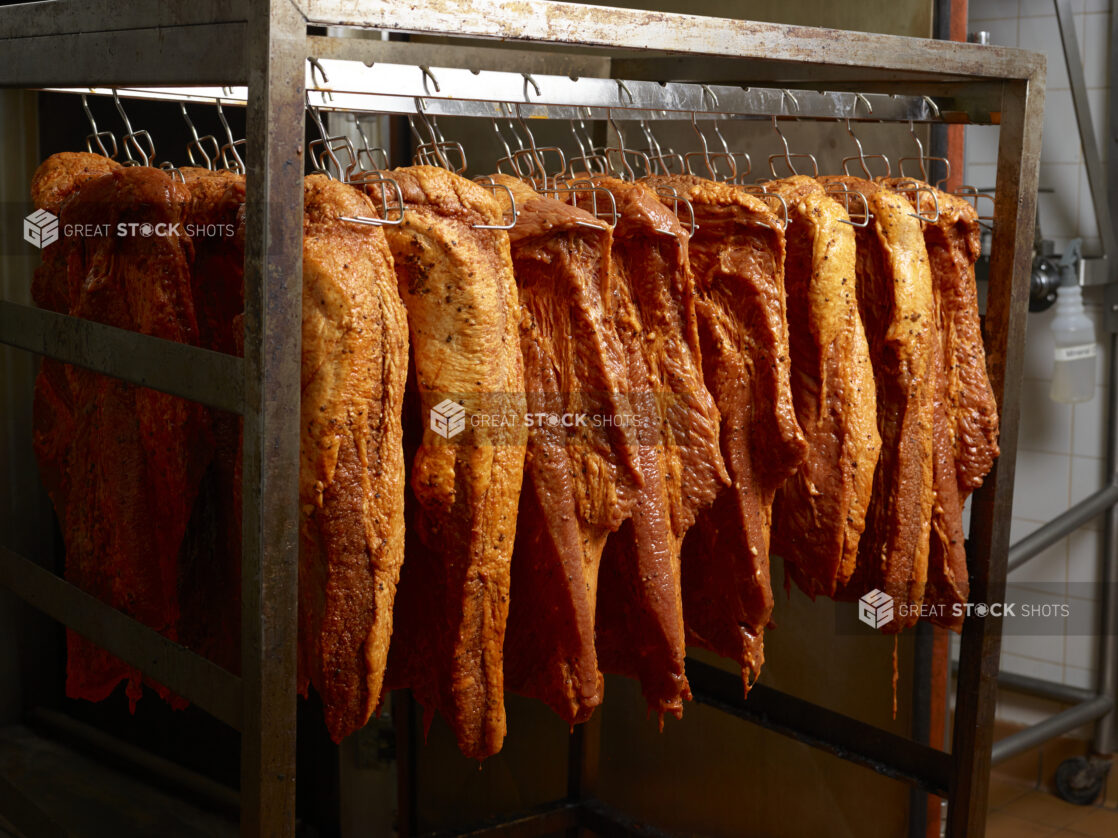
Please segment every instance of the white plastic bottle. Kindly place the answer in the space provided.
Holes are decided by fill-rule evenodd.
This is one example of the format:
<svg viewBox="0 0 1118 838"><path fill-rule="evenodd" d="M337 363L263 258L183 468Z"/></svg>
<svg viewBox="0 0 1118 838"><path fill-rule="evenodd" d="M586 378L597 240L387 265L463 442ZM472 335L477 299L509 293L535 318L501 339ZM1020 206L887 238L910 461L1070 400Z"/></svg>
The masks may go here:
<svg viewBox="0 0 1118 838"><path fill-rule="evenodd" d="M1077 403L1091 400L1095 393L1095 371L1097 347L1094 325L1084 311L1081 287L1076 283L1059 286L1055 306L1056 314L1051 326L1055 342L1054 372L1050 394L1053 401L1065 403Z"/></svg>

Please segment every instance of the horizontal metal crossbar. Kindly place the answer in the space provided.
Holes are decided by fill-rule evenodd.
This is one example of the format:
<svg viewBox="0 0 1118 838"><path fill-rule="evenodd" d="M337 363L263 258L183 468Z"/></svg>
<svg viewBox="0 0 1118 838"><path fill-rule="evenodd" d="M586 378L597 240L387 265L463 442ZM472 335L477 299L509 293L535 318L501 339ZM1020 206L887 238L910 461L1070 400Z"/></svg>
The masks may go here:
<svg viewBox="0 0 1118 838"><path fill-rule="evenodd" d="M961 80L979 78L1029 78L1044 59L1022 50L858 32L723 19L561 2L537 1L528 13L522 0L475 0L466 6L456 0L418 0L403 5L395 0L293 0L311 25L341 25L466 38L493 38L529 42L542 41L588 46L763 59L774 62L797 62L823 68L856 67L925 71L930 68Z"/></svg>
<svg viewBox="0 0 1118 838"><path fill-rule="evenodd" d="M0 301L0 342L217 408L235 413L243 413L243 362L240 358L7 301Z"/></svg>
<svg viewBox="0 0 1118 838"><path fill-rule="evenodd" d="M0 583L29 604L101 647L235 729L240 729L242 722L242 680L236 676L78 588L26 558L4 547L0 547Z"/></svg>
<svg viewBox="0 0 1118 838"><path fill-rule="evenodd" d="M742 695L741 678L705 663L689 658L686 663L688 679L695 700L743 719L747 720L895 779L904 780L936 795L947 796L952 758L947 753L760 684L753 685L747 701Z"/></svg>

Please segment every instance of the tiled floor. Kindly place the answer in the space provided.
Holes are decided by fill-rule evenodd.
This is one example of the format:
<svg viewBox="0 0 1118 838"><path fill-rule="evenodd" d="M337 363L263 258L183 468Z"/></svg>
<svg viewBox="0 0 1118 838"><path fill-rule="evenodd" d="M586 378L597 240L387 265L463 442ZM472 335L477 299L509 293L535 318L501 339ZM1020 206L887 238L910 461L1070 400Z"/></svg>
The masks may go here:
<svg viewBox="0 0 1118 838"><path fill-rule="evenodd" d="M987 824L986 838L1099 838L1118 838L1118 810L1099 806L1081 807L1066 803L1053 794L1036 790L1030 786L1013 780L992 777L990 783L990 812Z"/></svg>

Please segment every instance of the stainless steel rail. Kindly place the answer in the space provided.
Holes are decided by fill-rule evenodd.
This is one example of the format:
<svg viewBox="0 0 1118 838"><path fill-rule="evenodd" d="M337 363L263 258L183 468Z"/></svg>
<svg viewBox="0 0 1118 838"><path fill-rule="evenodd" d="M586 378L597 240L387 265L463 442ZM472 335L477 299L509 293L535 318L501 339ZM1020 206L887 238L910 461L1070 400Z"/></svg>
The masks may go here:
<svg viewBox="0 0 1118 838"><path fill-rule="evenodd" d="M1010 547L1007 569L1010 573L1027 563L1042 552L1086 523L1108 511L1118 500L1118 485L1111 483L1074 506Z"/></svg>
<svg viewBox="0 0 1118 838"><path fill-rule="evenodd" d="M1037 724L1024 729L994 743L991 755L991 763L996 764L1026 751L1090 722L1095 721L1112 712L1114 701L1107 696L1099 695L1052 716Z"/></svg>

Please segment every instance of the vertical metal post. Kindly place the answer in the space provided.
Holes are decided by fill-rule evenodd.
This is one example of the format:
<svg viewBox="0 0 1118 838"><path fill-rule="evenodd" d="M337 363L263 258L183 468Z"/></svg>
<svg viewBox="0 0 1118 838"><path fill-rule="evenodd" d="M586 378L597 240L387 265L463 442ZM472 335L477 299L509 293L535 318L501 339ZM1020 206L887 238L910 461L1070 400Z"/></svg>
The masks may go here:
<svg viewBox="0 0 1118 838"><path fill-rule="evenodd" d="M1113 705L1118 699L1118 505L1114 505L1106 512L1102 556L1102 583L1103 599L1101 610L1097 685L1099 694L1108 697ZM1114 480L1118 473L1118 362L1118 333L1112 333L1110 343L1110 366L1107 396L1108 472ZM1096 724L1092 738L1091 749L1094 754L1107 755L1118 751L1118 710L1113 709L1106 715L1101 717ZM1115 294L1107 294L1108 302L1114 299ZM1111 254L1111 258L1117 258L1118 254Z"/></svg>
<svg viewBox="0 0 1118 838"><path fill-rule="evenodd" d="M967 562L971 570L971 602L995 602L1004 600L1015 462L1011 454L1016 451L1024 343L1044 99L1044 72L1037 68L1029 81L1006 82L1003 90L997 174L994 236L991 255L990 287L985 328L991 382L999 402L1001 421L1000 446L1011 455L1000 458L974 498ZM947 838L970 838L984 834L1001 639L1000 617L970 617L964 622L956 696Z"/></svg>
<svg viewBox="0 0 1118 838"><path fill-rule="evenodd" d="M1118 703L1118 507L1112 507L1106 516L1103 545L1103 621L1100 629L1098 691ZM1111 331L1107 424L1108 442L1108 471L1112 479L1118 478L1118 362L1118 285L1107 286L1105 297L1104 327ZM1111 222L1118 218L1118 110L1118 85L1112 85L1109 91L1108 135L1106 141L1109 153L1106 169ZM1105 755L1118 751L1118 706L1107 715L1100 719L1096 725L1091 746L1095 754ZM1118 64L1118 15L1112 12L1110 51L1108 63L1111 78ZM1118 260L1118 253L1108 253L1109 260Z"/></svg>
<svg viewBox="0 0 1118 838"><path fill-rule="evenodd" d="M302 260L305 22L289 0L253 0L250 5L248 31L247 175L245 281L245 402L243 444L242 654L244 709L241 761L242 836L292 837L295 830L295 771L299 430Z"/></svg>

